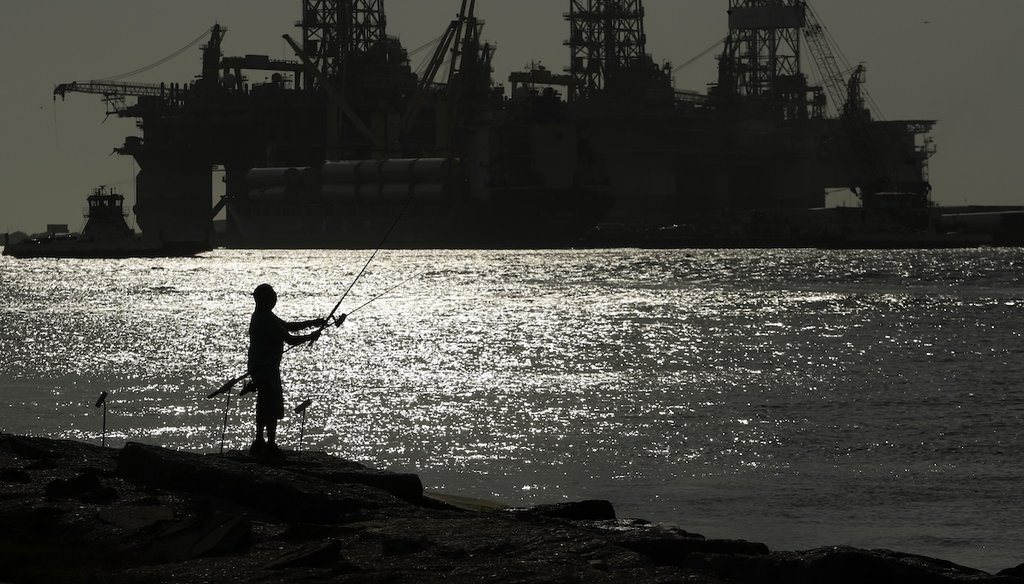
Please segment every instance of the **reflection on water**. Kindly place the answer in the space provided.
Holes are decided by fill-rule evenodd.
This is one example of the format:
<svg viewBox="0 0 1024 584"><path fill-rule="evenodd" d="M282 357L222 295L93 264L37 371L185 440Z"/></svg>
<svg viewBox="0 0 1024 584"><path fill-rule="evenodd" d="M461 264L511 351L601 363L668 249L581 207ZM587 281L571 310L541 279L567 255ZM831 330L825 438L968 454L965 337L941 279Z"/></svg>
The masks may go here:
<svg viewBox="0 0 1024 584"><path fill-rule="evenodd" d="M418 472L428 487L519 503L598 497L612 499L621 514L668 521L711 535L754 539L781 549L844 543L938 555L988 570L1016 565L1024 529L1010 517L1024 473L1018 465L1024 398L1021 339L1024 286L1022 250L915 251L615 251L382 251L341 308L349 311L413 275L421 275L361 310L315 345L288 353L283 369L288 405L311 398L303 444L391 469ZM109 391L111 444L135 440L206 451L218 449L226 400L204 396L243 371L251 289L266 280L279 291L278 315L303 320L327 313L370 255L365 251L217 251L200 258L116 261L0 260L1 430L96 440L102 412L93 406L99 391ZM250 438L254 399L235 395L229 405L228 447L244 447ZM284 444L297 443L300 421L294 416L282 426Z"/></svg>

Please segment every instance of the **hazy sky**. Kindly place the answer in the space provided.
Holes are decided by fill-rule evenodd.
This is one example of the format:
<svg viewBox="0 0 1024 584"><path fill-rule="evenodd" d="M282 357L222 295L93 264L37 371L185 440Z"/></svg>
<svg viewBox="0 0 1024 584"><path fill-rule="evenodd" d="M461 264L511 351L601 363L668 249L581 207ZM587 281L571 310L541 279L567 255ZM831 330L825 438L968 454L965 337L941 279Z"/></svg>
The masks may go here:
<svg viewBox="0 0 1024 584"><path fill-rule="evenodd" d="M183 47L217 21L229 29L223 46L227 55L260 54L292 59L280 35L298 35L301 0L6 0L0 8L0 48L5 76L0 86L0 231L41 231L47 223L68 223L73 230L81 228L85 196L98 184L114 185L126 195L134 195L134 162L129 158L110 154L128 135L137 134L133 120L104 119L105 107L98 96L71 94L64 103L51 98L56 83L111 77L151 64ZM939 149L931 164L935 200L942 204L1024 204L1020 140L1024 138L1023 51L1019 35L1024 17L1022 0L818 0L811 2L851 63L864 62L868 65L868 89L887 119L939 119L934 135ZM485 37L497 45L495 79L506 80L509 73L535 60L556 71L568 65L568 26L561 15L568 11L568 0L478 0L478 11L486 23ZM648 49L657 62L684 63L726 35L726 0L646 0ZM389 30L411 51L437 38L458 10L460 0L386 0ZM186 83L200 71L199 47L132 81ZM715 59L710 55L676 74L676 87L703 91L715 77ZM416 67L426 51L413 58Z"/></svg>

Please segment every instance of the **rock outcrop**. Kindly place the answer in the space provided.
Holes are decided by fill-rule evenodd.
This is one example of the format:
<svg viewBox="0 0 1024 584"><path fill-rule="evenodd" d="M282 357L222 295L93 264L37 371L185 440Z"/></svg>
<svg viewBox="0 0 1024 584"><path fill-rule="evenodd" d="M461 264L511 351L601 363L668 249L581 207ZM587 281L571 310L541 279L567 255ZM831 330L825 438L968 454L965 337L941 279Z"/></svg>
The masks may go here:
<svg viewBox="0 0 1024 584"><path fill-rule="evenodd" d="M619 519L608 501L562 503L525 509L505 509L466 499L461 506L426 496L416 475L387 473L321 453L293 452L277 462L256 459L241 452L207 456L133 443L117 450L70 442L0 434L0 580L7 582L389 582L489 582L504 583L617 582L793 584L867 584L1024 583L1020 566L994 576L944 561L882 550L826 548L800 552L773 552L760 543L713 539L640 520Z"/></svg>

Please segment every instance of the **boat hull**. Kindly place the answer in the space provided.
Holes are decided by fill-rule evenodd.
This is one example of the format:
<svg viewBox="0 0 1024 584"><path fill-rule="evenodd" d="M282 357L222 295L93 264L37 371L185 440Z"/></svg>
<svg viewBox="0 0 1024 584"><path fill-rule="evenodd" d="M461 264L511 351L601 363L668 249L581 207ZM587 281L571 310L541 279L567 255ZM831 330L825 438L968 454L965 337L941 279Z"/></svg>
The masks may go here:
<svg viewBox="0 0 1024 584"><path fill-rule="evenodd" d="M208 246L198 245L169 246L151 244L139 238L117 242L92 242L73 239L29 239L5 246L3 250L3 255L22 259L37 258L113 259L145 257L172 257L189 256L209 250Z"/></svg>

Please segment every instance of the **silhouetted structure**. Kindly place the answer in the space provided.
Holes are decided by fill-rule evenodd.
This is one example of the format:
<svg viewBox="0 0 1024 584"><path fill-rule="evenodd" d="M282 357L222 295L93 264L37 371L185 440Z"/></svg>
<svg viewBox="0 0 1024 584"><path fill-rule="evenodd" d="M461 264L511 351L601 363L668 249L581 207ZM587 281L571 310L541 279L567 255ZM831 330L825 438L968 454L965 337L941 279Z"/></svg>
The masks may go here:
<svg viewBox="0 0 1024 584"><path fill-rule="evenodd" d="M169 251L157 242L142 238L129 227L126 221L127 215L123 208L124 196L104 186L99 186L87 198L86 223L80 234L68 233L67 225L49 225L46 233L11 243L4 248L4 255L26 258L31 257L110 258L166 255Z"/></svg>
<svg viewBox="0 0 1024 584"><path fill-rule="evenodd" d="M718 78L706 94L674 90L671 65L658 66L647 52L642 0L569 0L568 75L555 75L540 66L512 74L510 96L490 79L494 46L484 42L474 0L465 0L419 76L412 71L407 51L387 33L383 0L302 0L301 46L287 38L301 61L273 60L265 56L225 57L221 48L225 30L215 25L204 48L202 76L186 86L91 82L60 85L56 91L102 93L119 116L139 118L144 137L129 137L118 151L139 160L136 213L142 230L183 249L208 246L212 216L226 207L229 245L257 247L372 247L396 215L406 214L389 247L573 245L587 229L603 221L591 244L656 243L683 245L858 243L865 233L920 232L935 224L927 172L933 120L881 121L871 118L863 89L865 69L841 64L812 8L801 0L731 0ZM864 209L822 211L828 190L855 190ZM227 195L212 210L211 168L224 167ZM812 85L804 69L805 60L815 63L822 84ZM270 76L260 84L246 77L254 72Z"/></svg>
<svg viewBox="0 0 1024 584"><path fill-rule="evenodd" d="M647 58L644 28L644 9L640 0L571 0L568 18L571 30L568 44L570 48L572 65L570 69L573 81L569 94L569 102L584 101L618 82L629 84L624 78L625 72Z"/></svg>

